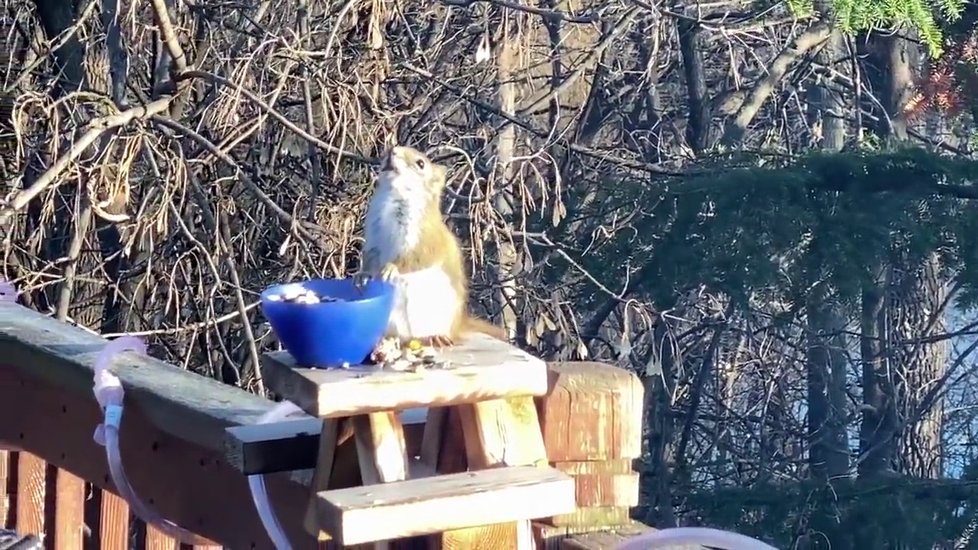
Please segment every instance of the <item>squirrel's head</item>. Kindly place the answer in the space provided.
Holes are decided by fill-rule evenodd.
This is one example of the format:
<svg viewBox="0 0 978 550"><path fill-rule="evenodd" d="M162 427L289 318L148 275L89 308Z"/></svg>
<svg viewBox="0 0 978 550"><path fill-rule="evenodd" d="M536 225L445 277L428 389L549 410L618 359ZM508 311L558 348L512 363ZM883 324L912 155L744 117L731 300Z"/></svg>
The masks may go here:
<svg viewBox="0 0 978 550"><path fill-rule="evenodd" d="M439 197L445 184L446 174L445 167L432 162L425 154L413 148L404 146L395 146L389 150L382 160L379 176L380 183L390 186L400 193L413 196Z"/></svg>

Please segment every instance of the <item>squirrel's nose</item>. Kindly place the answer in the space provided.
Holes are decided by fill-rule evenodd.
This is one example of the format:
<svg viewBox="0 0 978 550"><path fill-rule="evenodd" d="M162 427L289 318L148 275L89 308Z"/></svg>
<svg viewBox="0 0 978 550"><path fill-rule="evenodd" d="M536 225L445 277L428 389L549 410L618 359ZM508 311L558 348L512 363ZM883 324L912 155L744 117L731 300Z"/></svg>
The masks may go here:
<svg viewBox="0 0 978 550"><path fill-rule="evenodd" d="M394 168L394 158L401 158L403 147L395 146L388 150L381 160L381 170L389 170Z"/></svg>

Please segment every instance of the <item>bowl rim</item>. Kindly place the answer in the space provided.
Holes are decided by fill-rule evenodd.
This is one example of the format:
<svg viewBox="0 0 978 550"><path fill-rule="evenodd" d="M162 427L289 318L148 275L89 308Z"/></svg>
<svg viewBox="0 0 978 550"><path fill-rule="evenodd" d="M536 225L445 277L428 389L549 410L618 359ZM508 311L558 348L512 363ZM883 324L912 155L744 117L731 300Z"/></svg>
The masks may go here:
<svg viewBox="0 0 978 550"><path fill-rule="evenodd" d="M358 298L351 300L344 300L336 302L318 302L311 304L293 304L292 302L278 301L272 301L269 299L270 293L273 289L289 285L300 285L315 281L343 281L350 280L352 277L336 278L316 277L318 278L304 279L293 281L276 283L268 286L260 292L260 299L263 304L267 302L272 303L286 305L301 305L305 307L314 306L334 306L346 303L370 303L384 299L388 297L393 297L394 290L394 285L387 281L379 280L376 282L389 287L390 293L382 293L372 297L364 298Z"/></svg>

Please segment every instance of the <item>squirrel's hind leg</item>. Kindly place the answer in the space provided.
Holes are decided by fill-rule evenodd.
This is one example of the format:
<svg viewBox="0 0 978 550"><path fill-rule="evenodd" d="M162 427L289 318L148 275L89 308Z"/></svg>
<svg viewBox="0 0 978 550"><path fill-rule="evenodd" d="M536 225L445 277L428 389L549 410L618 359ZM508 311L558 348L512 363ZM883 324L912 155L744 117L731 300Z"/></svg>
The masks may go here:
<svg viewBox="0 0 978 550"><path fill-rule="evenodd" d="M435 335L421 340L426 345L437 348L443 348L452 346L455 344L454 340L451 336L447 335Z"/></svg>

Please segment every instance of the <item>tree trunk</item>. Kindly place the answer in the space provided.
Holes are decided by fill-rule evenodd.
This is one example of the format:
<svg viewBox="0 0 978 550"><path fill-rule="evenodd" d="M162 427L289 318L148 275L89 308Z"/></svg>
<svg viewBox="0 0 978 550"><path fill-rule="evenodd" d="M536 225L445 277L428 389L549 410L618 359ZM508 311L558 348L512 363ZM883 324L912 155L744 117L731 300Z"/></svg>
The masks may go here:
<svg viewBox="0 0 978 550"><path fill-rule="evenodd" d="M863 387L864 397L861 446L865 459L859 470L860 477L877 477L882 474L938 477L941 473L942 401L932 389L941 382L947 366L947 342L924 344L914 341L942 330L947 290L936 251L930 252L923 260L912 258L904 235L895 235L881 271L886 273L882 280L867 286L863 298ZM907 104L911 97L916 62L919 57L919 47L900 33L874 37L880 71L876 75L876 86L886 92L883 103L887 111L878 130L890 141L905 141L908 135ZM865 535L856 534L856 542L898 548L911 546L897 532L883 532L883 540L869 541Z"/></svg>
<svg viewBox="0 0 978 550"><path fill-rule="evenodd" d="M936 254L932 254L922 265L910 270L895 269L890 286L889 313L892 362L900 374L896 385L899 409L907 424L900 436L896 467L900 473L916 477L939 478L943 470L941 446L943 423L943 400L929 398L929 394L943 379L949 355L949 340L932 343L907 343L929 336L946 332L945 315L945 303L947 299L947 286L940 268L940 262Z"/></svg>
<svg viewBox="0 0 978 550"><path fill-rule="evenodd" d="M496 264L492 267L496 281L495 302L510 340L515 337L518 317L516 307L517 295L515 277L518 260L518 252L514 242L506 235L497 233L496 252ZM512 179L513 173L512 160L515 154L516 126L511 124L502 129L496 139L496 161L494 179L496 184L503 187L493 200L493 207L503 219L510 223L514 221L514 195L512 191ZM509 18L514 16L507 10L503 10L503 40L500 45L497 74L497 84L499 108L502 113L514 114L516 107L516 85L513 75L516 71L518 26L510 23Z"/></svg>
<svg viewBox="0 0 978 550"><path fill-rule="evenodd" d="M846 475L849 467L848 435L846 431L847 402L846 389L847 362L846 357L846 340L842 332L845 327L845 320L829 296L821 296L809 302L807 314L809 337L806 360L808 383L808 403L809 465L811 478L825 480Z"/></svg>
<svg viewBox="0 0 978 550"><path fill-rule="evenodd" d="M860 333L860 351L862 363L863 411L860 433L860 461L858 469L860 477L876 477L892 471L895 452L894 439L897 428L897 421L892 380L889 375L888 362L883 352L886 322L884 284L881 276L876 280L867 282L862 290Z"/></svg>
<svg viewBox="0 0 978 550"><path fill-rule="evenodd" d="M644 424L647 428L648 454L649 468L644 472L642 486L646 488L647 508L644 523L661 529L676 526L677 521L672 502L672 475L675 462L675 420L672 410L672 391L675 387L677 368L672 330L666 317L660 317L654 329L649 361L642 379L645 390L646 416Z"/></svg>
<svg viewBox="0 0 978 550"><path fill-rule="evenodd" d="M843 332L846 319L830 290L821 285L810 293L807 306L808 344L806 359L808 394L809 469L811 477L824 481L834 477L845 476L849 467L848 435L846 431L847 402L846 389L847 362L846 357L847 342ZM813 131L813 143L826 151L841 151L846 139L845 103L842 94L831 86L831 80L827 78L818 86L811 87L809 95L809 124ZM848 64L845 60L845 38L837 28L831 34L816 58L819 63L845 74ZM820 12L826 17L832 17L830 6L820 5ZM821 263L821 258L813 258L815 265Z"/></svg>
<svg viewBox="0 0 978 550"><path fill-rule="evenodd" d="M678 20L678 28L681 57L686 86L688 110L686 133L687 143L694 153L700 154L710 146L711 115L707 98L707 90L703 60L702 41L700 36L699 25L691 18L695 17L695 8L686 10L691 19L685 17Z"/></svg>
<svg viewBox="0 0 978 550"><path fill-rule="evenodd" d="M73 182L61 184L54 196L54 213L43 256L46 260L54 262L63 258L68 259L62 265L62 279L59 285L52 287L47 302L54 305L56 317L60 319L69 318L86 326L97 326L103 312L99 285L91 282L79 283L75 279L81 276L89 280L98 269L100 254L89 252L94 248L85 244L90 238L92 216L88 198L82 190L86 176L82 175ZM91 87L100 80L90 73L85 62L88 56L85 45L78 39L80 33L74 32L53 52L54 61L60 72L53 94L57 97L63 97L78 90ZM72 3L47 0L34 0L39 20L49 41L56 42L76 24ZM44 171L42 167L29 166L25 174L25 186ZM69 143L65 140L60 147L69 147ZM70 117L78 121L77 112Z"/></svg>

